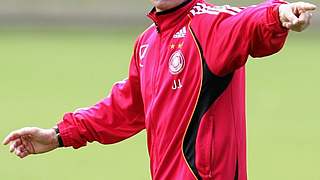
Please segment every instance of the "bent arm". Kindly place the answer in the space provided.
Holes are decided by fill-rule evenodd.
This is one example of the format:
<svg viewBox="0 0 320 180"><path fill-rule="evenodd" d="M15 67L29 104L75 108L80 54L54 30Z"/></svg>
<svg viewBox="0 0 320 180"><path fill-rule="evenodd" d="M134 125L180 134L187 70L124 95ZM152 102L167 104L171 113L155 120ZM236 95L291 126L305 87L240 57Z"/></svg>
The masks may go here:
<svg viewBox="0 0 320 180"><path fill-rule="evenodd" d="M118 142L134 135L145 128L144 117L144 108L140 91L140 84L138 70L136 64L135 57L133 57L130 66L129 78L114 85L109 96L91 107L77 110L76 112L66 114L58 124L58 126L63 143L65 147L72 146L75 148L79 148L86 145L87 142L97 141L103 144L109 144Z"/></svg>
<svg viewBox="0 0 320 180"><path fill-rule="evenodd" d="M75 112L65 114L64 118L58 123L58 130L52 129L45 129L34 127L26 127L12 132L4 139L3 144L6 145L10 144L10 152L14 152L18 157L23 158L31 154L36 154L48 152L58 148L62 143L65 147L72 146L75 148L79 148L86 145L87 142L97 141L104 144L108 144L118 142L127 138L139 132L145 127L144 120L144 111L142 99L140 91L140 86L138 69L136 65L136 57L133 56L130 66L129 76L127 80L122 81L115 84L109 96L93 106L85 109L80 109Z"/></svg>

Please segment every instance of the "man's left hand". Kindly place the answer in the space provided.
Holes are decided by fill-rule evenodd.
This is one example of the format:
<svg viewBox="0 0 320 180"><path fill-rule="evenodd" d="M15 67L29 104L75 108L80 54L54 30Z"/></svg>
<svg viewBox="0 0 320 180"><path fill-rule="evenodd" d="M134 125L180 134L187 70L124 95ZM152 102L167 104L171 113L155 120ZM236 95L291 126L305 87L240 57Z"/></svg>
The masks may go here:
<svg viewBox="0 0 320 180"><path fill-rule="evenodd" d="M303 2L295 2L297 3L284 4L280 5L279 10L279 17L283 27L284 27L297 32L300 32L304 30L310 25L310 21L312 16L311 11L314 11L316 8L316 6L312 4Z"/></svg>

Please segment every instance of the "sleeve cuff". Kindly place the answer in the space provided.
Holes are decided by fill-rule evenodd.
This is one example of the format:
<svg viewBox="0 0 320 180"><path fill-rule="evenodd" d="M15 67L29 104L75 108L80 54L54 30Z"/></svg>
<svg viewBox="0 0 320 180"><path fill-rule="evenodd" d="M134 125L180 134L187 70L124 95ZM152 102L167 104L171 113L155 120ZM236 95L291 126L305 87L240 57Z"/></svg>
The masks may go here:
<svg viewBox="0 0 320 180"><path fill-rule="evenodd" d="M63 118L57 125L58 128L60 133L61 139L63 143L64 147L71 147L71 146L76 149L86 145L86 141L84 141L79 133L77 128L74 124L74 120L73 115L72 113L66 113Z"/></svg>
<svg viewBox="0 0 320 180"><path fill-rule="evenodd" d="M67 129L67 128L63 122L64 121L60 121L57 125L57 126L59 130L60 136L63 143L64 147L68 147L72 146L73 142L72 144L71 134Z"/></svg>
<svg viewBox="0 0 320 180"><path fill-rule="evenodd" d="M282 4L286 4L286 2L282 1L284 2L280 2L269 8L268 18L268 22L271 22L268 25L272 31L278 34L287 34L289 30L290 29L286 29L288 28L283 27L279 17L279 6Z"/></svg>
<svg viewBox="0 0 320 180"><path fill-rule="evenodd" d="M62 139L60 135L59 128L57 127L52 128L54 129L58 140L59 147L64 147L64 145Z"/></svg>

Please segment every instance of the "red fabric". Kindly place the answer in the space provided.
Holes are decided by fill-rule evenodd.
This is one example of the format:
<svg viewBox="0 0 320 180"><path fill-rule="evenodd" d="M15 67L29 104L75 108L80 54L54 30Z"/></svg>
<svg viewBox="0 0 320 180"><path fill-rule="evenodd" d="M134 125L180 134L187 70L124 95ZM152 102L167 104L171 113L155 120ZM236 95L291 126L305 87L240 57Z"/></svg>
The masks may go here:
<svg viewBox="0 0 320 180"><path fill-rule="evenodd" d="M203 53L203 57L214 75L223 76L229 73L234 73L232 80L227 88L211 106L202 118L196 140L196 152L195 161L196 167L202 179L227 180L234 180L236 171L238 171L238 180L246 180L246 131L245 108L245 64L249 55L256 57L261 57L273 54L279 51L284 44L288 31L281 26L278 15L278 7L281 2L269 2L256 6L240 9L227 6L219 7L200 0L195 0L174 11L163 14L151 11L149 16L155 23L144 32L138 39L135 45L134 52L130 65L129 79L115 84L109 96L92 107L78 110L73 113L67 113L58 125L64 145L78 148L85 146L87 142L97 141L104 144L115 143L130 137L144 129L147 131L148 148L150 156L152 179L179 179L183 180L196 179L183 154L183 143L185 135L199 98L203 76L203 64L201 57L201 49ZM171 63L175 54L180 58L181 66L175 69ZM200 50L197 45L196 38L199 42Z"/></svg>

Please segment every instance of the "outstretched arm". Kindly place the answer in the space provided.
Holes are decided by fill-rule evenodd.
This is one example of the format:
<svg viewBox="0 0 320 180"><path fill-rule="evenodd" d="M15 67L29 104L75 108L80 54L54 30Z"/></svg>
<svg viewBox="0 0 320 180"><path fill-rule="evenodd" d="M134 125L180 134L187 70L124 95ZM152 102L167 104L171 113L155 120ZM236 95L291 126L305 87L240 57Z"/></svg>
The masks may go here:
<svg viewBox="0 0 320 180"><path fill-rule="evenodd" d="M272 27L266 23L267 21L261 23L256 26L252 32L248 31L253 34L250 41L250 49L249 54L253 57L264 57L278 52L283 46L285 42L286 38L286 33L290 30L300 32L306 29L310 24L311 16L312 16L310 11L316 10L316 6L309 3L299 2L294 3L282 4L273 8L273 11L277 11L277 13L274 13L275 17L279 23L275 23L272 29L268 27ZM277 29L276 26L280 26Z"/></svg>
<svg viewBox="0 0 320 180"><path fill-rule="evenodd" d="M294 3L288 3L278 0L271 0L261 4L244 8L235 8L225 7L227 11L225 12L233 12L233 14L222 12L215 22L211 16L204 16L203 20L205 26L209 26L208 30L203 33L203 27L194 27L202 45L205 54L204 55L212 72L219 76L223 76L233 72L237 69L245 65L249 55L253 57L263 57L277 53L282 48L285 43L289 30L301 32L309 26L311 17L311 11L315 10L316 6L309 3L300 2Z"/></svg>

